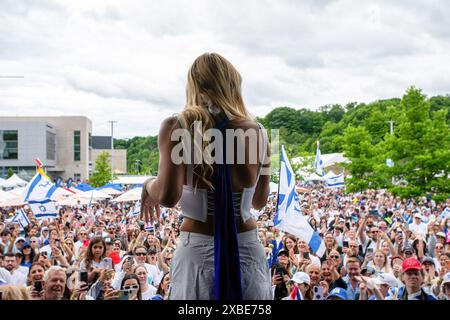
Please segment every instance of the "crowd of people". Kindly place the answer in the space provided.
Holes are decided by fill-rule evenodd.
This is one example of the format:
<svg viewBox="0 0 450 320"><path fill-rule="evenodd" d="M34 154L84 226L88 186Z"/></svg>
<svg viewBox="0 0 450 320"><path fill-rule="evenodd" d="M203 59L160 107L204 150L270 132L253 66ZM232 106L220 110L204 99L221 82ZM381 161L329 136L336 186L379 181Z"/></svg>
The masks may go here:
<svg viewBox="0 0 450 320"><path fill-rule="evenodd" d="M257 222L259 239L265 248L272 279L273 300L312 300L333 299L356 300L448 300L450 296L450 199L443 203L437 203L429 197L418 199L401 199L379 189L355 194L347 194L342 191L327 189L318 184L300 195L302 211L311 226L325 242L326 250L322 256L316 255L305 241L276 228L273 221L276 211L277 194L271 194L264 209L252 212ZM152 225L143 223L136 212L137 202L121 203L102 201L92 206L59 207L59 218L36 220L28 207L24 207L30 222L25 228L10 220L19 208L3 208L0 220L0 296L2 300L54 300L59 299L82 300L168 300L171 287L170 274L171 260L179 241L179 228L183 218L180 208L163 208L160 220Z"/></svg>

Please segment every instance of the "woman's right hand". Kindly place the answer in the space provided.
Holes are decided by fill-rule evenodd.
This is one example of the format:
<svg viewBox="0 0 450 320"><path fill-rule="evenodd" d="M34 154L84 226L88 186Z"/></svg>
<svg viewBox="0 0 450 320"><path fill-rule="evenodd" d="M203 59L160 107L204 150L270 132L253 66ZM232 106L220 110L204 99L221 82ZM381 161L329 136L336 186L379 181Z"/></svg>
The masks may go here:
<svg viewBox="0 0 450 320"><path fill-rule="evenodd" d="M150 180L147 180L144 184L142 189L141 198L141 206L140 219L145 221L146 223L150 223L149 222L153 224L154 220L154 216L156 212L156 217L158 220L161 215L161 211L159 205L159 204L148 192L148 185L151 184L154 179Z"/></svg>

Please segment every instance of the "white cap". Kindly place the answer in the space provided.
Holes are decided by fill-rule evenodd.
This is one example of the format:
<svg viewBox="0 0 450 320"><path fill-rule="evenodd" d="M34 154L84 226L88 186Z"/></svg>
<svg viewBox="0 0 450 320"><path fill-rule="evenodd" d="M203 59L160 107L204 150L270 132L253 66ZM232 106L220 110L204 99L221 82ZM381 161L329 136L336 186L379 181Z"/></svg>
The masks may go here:
<svg viewBox="0 0 450 320"><path fill-rule="evenodd" d="M296 272L291 279L291 281L296 282L294 283L300 284L305 283L309 285L310 283L310 278L308 274L304 272Z"/></svg>
<svg viewBox="0 0 450 320"><path fill-rule="evenodd" d="M420 213L416 213L414 216L414 218L418 218L422 219L422 217Z"/></svg>
<svg viewBox="0 0 450 320"><path fill-rule="evenodd" d="M375 284L378 285L386 284L390 286L391 287L398 287L398 282L394 275L393 275L390 273L380 273L376 279L375 280Z"/></svg>
<svg viewBox="0 0 450 320"><path fill-rule="evenodd" d="M450 272L448 272L444 275L443 280L441 284L442 286L446 284L446 283L450 283Z"/></svg>

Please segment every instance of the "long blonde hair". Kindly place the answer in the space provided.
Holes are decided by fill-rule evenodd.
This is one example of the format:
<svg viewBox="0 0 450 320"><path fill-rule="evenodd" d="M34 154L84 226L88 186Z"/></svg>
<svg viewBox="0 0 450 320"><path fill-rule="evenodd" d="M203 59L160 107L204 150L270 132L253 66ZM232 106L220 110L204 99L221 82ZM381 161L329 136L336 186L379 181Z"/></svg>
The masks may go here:
<svg viewBox="0 0 450 320"><path fill-rule="evenodd" d="M188 129L194 137L194 121L201 121L202 126L200 134L216 125L216 121L208 108L211 106L218 107L220 111L228 117L228 119L250 120L254 119L247 110L243 102L241 90L242 79L239 73L230 62L220 55L216 53L205 53L196 59L188 72L186 92L186 105L181 115L182 126ZM203 181L207 186L212 187L210 180L213 173L213 169L212 165L203 162L194 166L193 171L198 178L195 184L196 187L199 180ZM194 144L194 150L203 150L209 141L204 141L201 146Z"/></svg>

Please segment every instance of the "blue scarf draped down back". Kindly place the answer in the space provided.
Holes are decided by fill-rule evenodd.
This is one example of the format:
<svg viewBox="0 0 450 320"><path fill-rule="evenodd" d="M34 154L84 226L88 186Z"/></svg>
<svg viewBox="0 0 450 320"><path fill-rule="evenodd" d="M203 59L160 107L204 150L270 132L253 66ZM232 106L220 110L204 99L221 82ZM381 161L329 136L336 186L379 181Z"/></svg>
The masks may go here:
<svg viewBox="0 0 450 320"><path fill-rule="evenodd" d="M235 218L235 212L233 204L233 199L231 173L230 165L226 163L226 138L225 130L230 120L226 119L217 125L217 129L221 131L223 139L223 164L216 163L214 169L214 247L215 269L215 292L216 300L220 301L229 300L242 300L242 292L240 262L239 249L237 235L237 228Z"/></svg>

